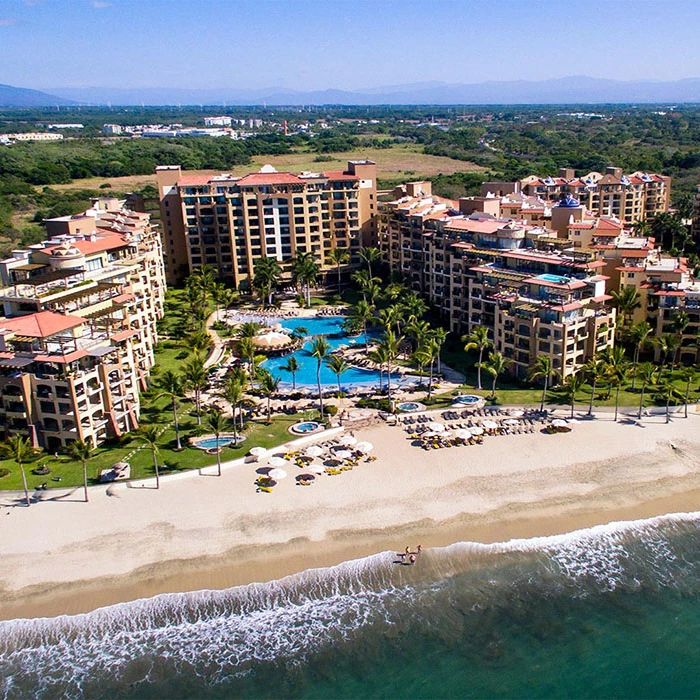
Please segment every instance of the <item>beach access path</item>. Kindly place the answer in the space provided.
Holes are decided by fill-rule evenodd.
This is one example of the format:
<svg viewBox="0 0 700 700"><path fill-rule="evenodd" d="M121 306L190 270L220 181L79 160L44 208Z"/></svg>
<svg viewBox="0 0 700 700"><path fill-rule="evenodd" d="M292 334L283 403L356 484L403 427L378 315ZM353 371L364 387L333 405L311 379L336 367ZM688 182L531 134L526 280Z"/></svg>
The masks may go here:
<svg viewBox="0 0 700 700"><path fill-rule="evenodd" d="M484 444L424 451L412 445L401 427L381 425L357 431L356 438L373 442L377 459L336 476L321 475L310 487L297 487L294 477L302 471L290 464L287 477L269 493L255 493L256 470L266 462L235 465L224 469L222 478L214 475L214 468L162 480L158 491L151 482L91 488L89 504L83 503L81 489L64 493L49 491L45 501L23 508L16 493L0 495L0 617L47 615L88 610L102 605L163 592L227 586L271 579L315 566L323 566L409 544L442 545L461 540L496 541L564 532L589 525L680 510L696 510L700 483L700 416L676 417L667 426L663 415L615 423L610 414L602 413L594 420L582 420L569 434L530 434L487 437Z"/></svg>

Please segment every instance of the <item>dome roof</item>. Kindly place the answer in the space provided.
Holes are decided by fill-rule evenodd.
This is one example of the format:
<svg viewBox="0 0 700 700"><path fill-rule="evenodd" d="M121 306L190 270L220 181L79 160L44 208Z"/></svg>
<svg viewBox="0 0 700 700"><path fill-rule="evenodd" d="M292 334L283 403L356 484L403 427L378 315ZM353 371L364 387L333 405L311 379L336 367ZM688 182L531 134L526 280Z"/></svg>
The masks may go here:
<svg viewBox="0 0 700 700"><path fill-rule="evenodd" d="M53 250L52 255L53 257L62 258L74 257L78 257L82 255L81 251L77 247L72 246L68 243L64 243L59 246Z"/></svg>
<svg viewBox="0 0 700 700"><path fill-rule="evenodd" d="M579 202L571 193L567 193L561 201L557 205L558 207L567 208L576 208L580 206Z"/></svg>

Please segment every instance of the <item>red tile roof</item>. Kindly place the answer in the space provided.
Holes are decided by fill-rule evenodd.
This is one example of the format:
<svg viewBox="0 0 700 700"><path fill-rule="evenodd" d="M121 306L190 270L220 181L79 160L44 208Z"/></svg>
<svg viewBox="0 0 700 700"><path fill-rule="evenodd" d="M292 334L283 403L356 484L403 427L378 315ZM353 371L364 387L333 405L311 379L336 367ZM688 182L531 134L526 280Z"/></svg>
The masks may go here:
<svg viewBox="0 0 700 700"><path fill-rule="evenodd" d="M129 244L123 236L118 234L110 233L108 235L100 236L94 241L86 240L78 240L70 243L71 247L75 247L82 253L88 255L93 253L106 251L128 246ZM61 247L61 243L56 245L44 248L42 252L44 251L50 254L56 249Z"/></svg>
<svg viewBox="0 0 700 700"><path fill-rule="evenodd" d="M208 185L213 176L211 175L188 175L181 178L177 181L177 186L195 186Z"/></svg>
<svg viewBox="0 0 700 700"><path fill-rule="evenodd" d="M43 311L33 314L0 321L0 327L19 335L38 338L47 338L69 329L76 327L85 323L85 319L75 316L62 314L49 311Z"/></svg>
<svg viewBox="0 0 700 700"><path fill-rule="evenodd" d="M236 181L236 185L247 186L283 184L295 184L304 183L305 180L291 173L285 172L279 172L275 173L252 173L244 176Z"/></svg>
<svg viewBox="0 0 700 700"><path fill-rule="evenodd" d="M360 180L359 176L343 171L327 171L321 174L331 180L354 180L358 181Z"/></svg>

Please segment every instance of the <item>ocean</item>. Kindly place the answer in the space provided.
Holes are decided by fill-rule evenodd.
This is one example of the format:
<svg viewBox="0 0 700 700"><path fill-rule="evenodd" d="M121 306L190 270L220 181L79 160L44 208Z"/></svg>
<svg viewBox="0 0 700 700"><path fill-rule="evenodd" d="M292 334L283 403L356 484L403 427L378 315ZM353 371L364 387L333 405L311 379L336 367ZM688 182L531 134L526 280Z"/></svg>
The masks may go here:
<svg viewBox="0 0 700 700"><path fill-rule="evenodd" d="M328 568L311 570L273 582L223 590L164 595L105 608L86 614L48 619L0 621L0 689L3 698L638 698L700 698L700 512L597 527L565 535L489 545L463 542L422 552L414 566L403 566L392 551Z"/></svg>

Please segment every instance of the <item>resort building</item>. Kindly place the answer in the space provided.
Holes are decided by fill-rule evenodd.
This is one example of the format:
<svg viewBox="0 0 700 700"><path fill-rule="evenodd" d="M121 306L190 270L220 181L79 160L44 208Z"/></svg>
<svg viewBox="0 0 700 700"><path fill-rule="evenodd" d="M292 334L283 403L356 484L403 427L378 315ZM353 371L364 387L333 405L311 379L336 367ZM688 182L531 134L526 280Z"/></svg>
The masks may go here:
<svg viewBox="0 0 700 700"><path fill-rule="evenodd" d="M264 166L259 172L237 177L227 174L215 175L183 174L180 166L161 166L156 169L161 207L166 271L168 282L177 282L202 264L214 267L224 281L236 287L251 281L256 260L264 256L285 262L299 253L313 253L322 270L335 269L327 254L336 246L348 250L351 265L359 265L359 248L377 244L376 205L376 164L370 161L350 161L346 170L321 173L300 173L278 172L270 166Z"/></svg>
<svg viewBox="0 0 700 700"><path fill-rule="evenodd" d="M459 212L459 203L430 195L430 183L410 183L397 191L399 198L383 205L381 216L381 250L393 273L399 273L413 290L423 295L441 314L455 333L469 333L477 325L486 326L496 349L511 360L510 372L523 378L540 354L550 354L555 369L564 377L577 371L591 356L614 343L615 311L607 306L606 277L600 273L606 263L593 251L560 250L568 245L551 230L478 212L466 215Z"/></svg>
<svg viewBox="0 0 700 700"><path fill-rule="evenodd" d="M29 437L33 445L55 451L77 439L96 444L139 427L139 392L148 386L149 372L154 363L154 349L157 339L156 321L162 317L165 285L160 237L150 223L149 215L125 210L118 200L96 200L93 208L80 215L46 220L48 239L25 250L15 250L10 258L0 261L0 296L5 318L0 318L0 429L6 436L18 433Z"/></svg>
<svg viewBox="0 0 700 700"><path fill-rule="evenodd" d="M508 194L520 194L539 198L544 201L556 203L569 193L587 210L600 217L614 217L626 224L632 225L638 221L654 217L657 213L667 212L670 204L671 177L657 174L651 174L639 171L626 176L619 167L607 167L605 173L591 172L577 178L573 169L561 168L557 177L543 177L532 175L513 183L486 182L482 186L482 195L493 194L501 196Z"/></svg>

